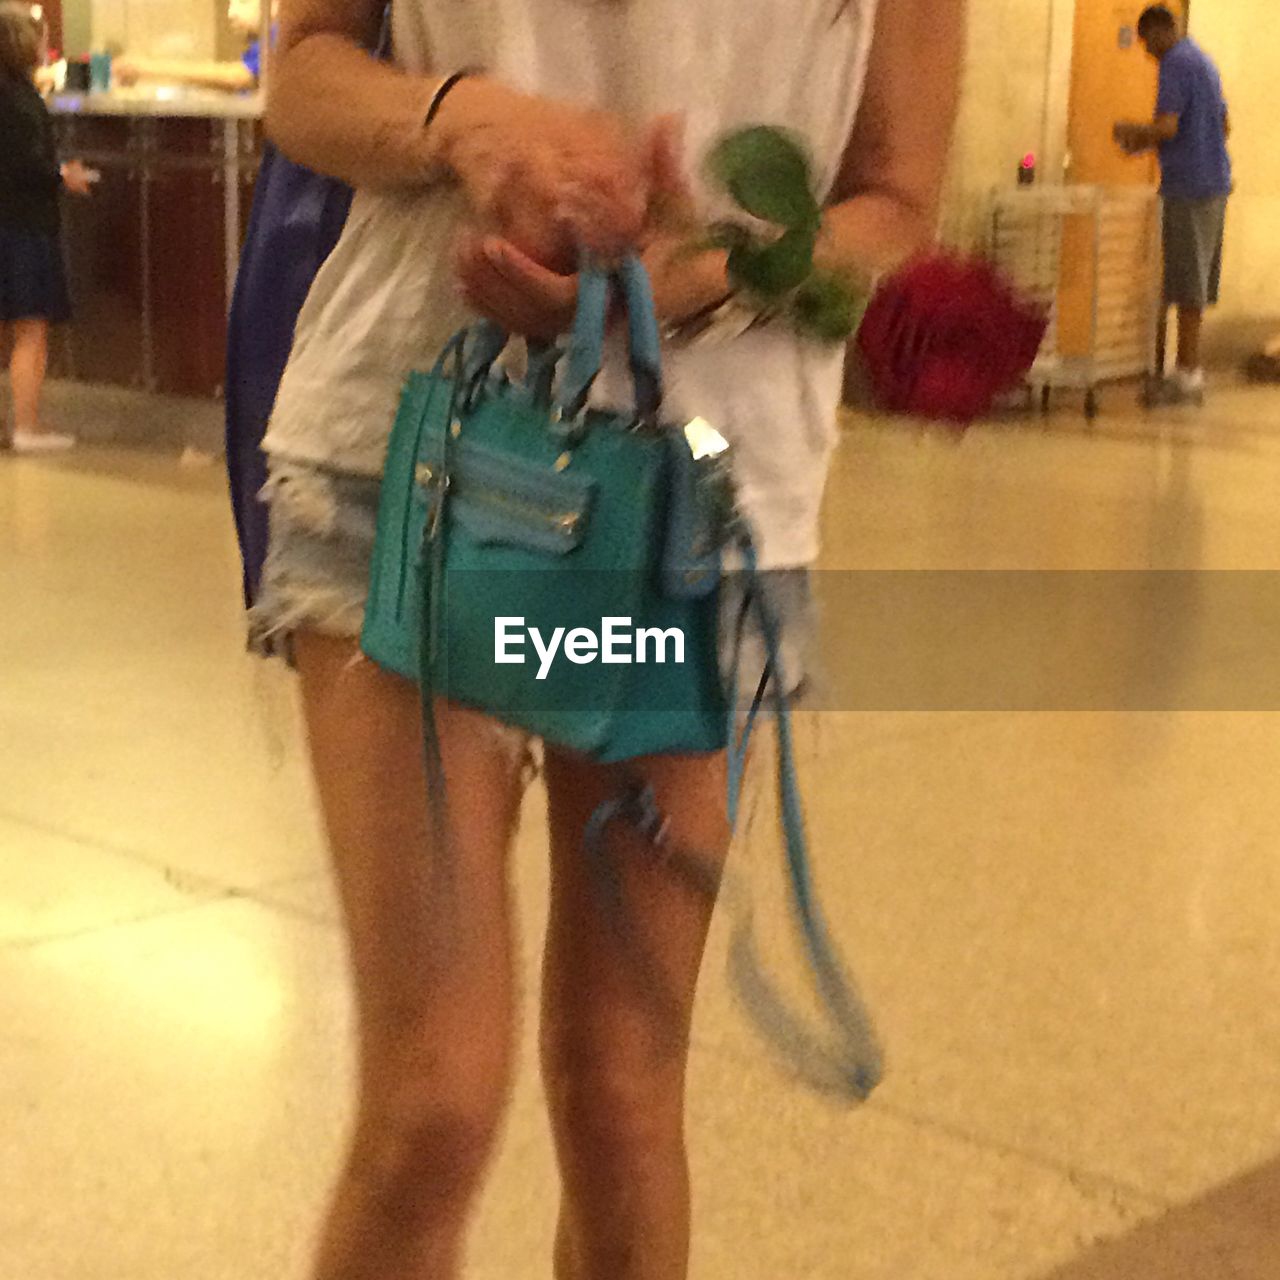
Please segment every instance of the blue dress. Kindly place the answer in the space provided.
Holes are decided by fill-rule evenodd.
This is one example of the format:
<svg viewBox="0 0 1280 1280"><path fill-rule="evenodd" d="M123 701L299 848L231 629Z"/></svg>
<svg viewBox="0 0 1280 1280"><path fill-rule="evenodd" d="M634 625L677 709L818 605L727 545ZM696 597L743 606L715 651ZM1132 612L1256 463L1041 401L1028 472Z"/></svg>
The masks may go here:
<svg viewBox="0 0 1280 1280"><path fill-rule="evenodd" d="M60 240L60 198L62 182L54 141L52 121L40 95L33 83L0 77L0 321L40 318L56 323L70 319L70 307Z"/></svg>

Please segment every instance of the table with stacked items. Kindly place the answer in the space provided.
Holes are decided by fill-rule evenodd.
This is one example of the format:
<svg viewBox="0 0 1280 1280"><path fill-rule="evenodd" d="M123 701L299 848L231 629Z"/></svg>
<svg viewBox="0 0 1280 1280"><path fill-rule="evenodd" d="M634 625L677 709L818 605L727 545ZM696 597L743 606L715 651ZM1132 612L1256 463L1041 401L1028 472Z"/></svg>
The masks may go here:
<svg viewBox="0 0 1280 1280"><path fill-rule="evenodd" d="M1154 372L1161 294L1160 208L1157 193L1149 187L1107 187L1081 184L1039 188L1020 187L993 194L989 249L996 265L1020 289L1049 307L1051 321L1037 359L1025 379L1029 396L1039 395L1046 410L1056 389L1082 391L1085 414L1091 418L1098 412L1098 389L1106 383L1149 378Z"/></svg>

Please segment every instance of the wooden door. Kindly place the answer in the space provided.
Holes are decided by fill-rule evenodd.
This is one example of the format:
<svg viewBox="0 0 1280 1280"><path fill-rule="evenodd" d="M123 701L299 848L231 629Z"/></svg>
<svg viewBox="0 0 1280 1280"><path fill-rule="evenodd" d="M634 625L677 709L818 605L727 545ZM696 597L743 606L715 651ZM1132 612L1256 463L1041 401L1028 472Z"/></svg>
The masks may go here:
<svg viewBox="0 0 1280 1280"><path fill-rule="evenodd" d="M1155 156L1128 157L1113 143L1112 128L1118 119L1147 120L1153 117L1159 68L1137 39L1136 20L1144 6L1141 0L1077 0L1068 127L1069 181L1110 185L1153 184L1158 180ZM1169 7L1183 17L1184 7L1179 0L1167 0Z"/></svg>
<svg viewBox="0 0 1280 1280"><path fill-rule="evenodd" d="M1158 182L1158 166L1154 152L1138 157L1126 156L1113 141L1112 130L1118 120L1147 120L1153 117L1159 69L1137 38L1136 21L1144 6L1141 0L1077 0L1076 7L1068 129L1068 182L1112 186L1155 186ZM1095 264L1093 230L1088 218L1068 218L1063 230L1061 278L1058 308L1058 340L1062 355L1083 356L1090 350ZM1165 0L1181 19L1186 19L1184 0Z"/></svg>

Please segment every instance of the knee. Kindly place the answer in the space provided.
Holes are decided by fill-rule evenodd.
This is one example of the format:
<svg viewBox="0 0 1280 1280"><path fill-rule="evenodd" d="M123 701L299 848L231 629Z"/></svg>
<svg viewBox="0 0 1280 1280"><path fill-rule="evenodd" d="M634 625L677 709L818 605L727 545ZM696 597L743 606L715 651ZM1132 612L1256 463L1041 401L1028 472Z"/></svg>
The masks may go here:
<svg viewBox="0 0 1280 1280"><path fill-rule="evenodd" d="M442 1051L439 1037L417 1030L394 1035L394 1049L367 1062L349 1167L350 1177L361 1185L365 1193L392 1214L447 1215L464 1208L478 1188L498 1136L506 1101L509 1072L503 1045L481 1037L455 1042L452 1051Z"/></svg>
<svg viewBox="0 0 1280 1280"><path fill-rule="evenodd" d="M461 1216L478 1190L496 1140L501 1118L499 1108L428 1099L394 1108L367 1108L357 1124L347 1175L391 1222L427 1224L433 1219Z"/></svg>
<svg viewBox="0 0 1280 1280"><path fill-rule="evenodd" d="M630 1160L656 1156L682 1140L684 1101L685 1054L651 1044L603 1043L569 1033L543 1039L543 1068L548 1102L562 1136L575 1145L590 1148L595 1154Z"/></svg>

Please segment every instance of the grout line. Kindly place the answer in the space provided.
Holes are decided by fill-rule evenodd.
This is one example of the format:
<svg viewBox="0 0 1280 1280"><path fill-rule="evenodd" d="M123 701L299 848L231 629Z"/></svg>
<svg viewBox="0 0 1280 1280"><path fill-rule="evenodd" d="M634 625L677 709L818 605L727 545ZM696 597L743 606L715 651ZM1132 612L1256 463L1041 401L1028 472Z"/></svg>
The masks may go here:
<svg viewBox="0 0 1280 1280"><path fill-rule="evenodd" d="M87 836L71 829L5 809L0 809L0 820L18 827L23 827L94 852L102 853L145 868L158 874L174 889L194 896L202 891L217 893L237 890L236 886L196 872L181 871L139 850L98 838Z"/></svg>
<svg viewBox="0 0 1280 1280"><path fill-rule="evenodd" d="M299 871L267 880L258 885L248 886L218 879L201 872L180 869L144 851L86 835L56 824L31 818L27 815L0 808L0 821L27 828L86 849L107 854L155 872L176 890L193 895L203 892L212 895L249 895L259 888L270 888L305 878L310 872Z"/></svg>
<svg viewBox="0 0 1280 1280"><path fill-rule="evenodd" d="M994 1153L1018 1160L1058 1173L1089 1198L1096 1198L1103 1192L1118 1208L1122 1198L1137 1203L1140 1208L1153 1214L1173 1208L1175 1201L1110 1175L1083 1168L1051 1155L990 1138L985 1138L954 1123L932 1117L894 1103L878 1103L873 1101L870 1105L879 1112L903 1123L922 1130L930 1130Z"/></svg>
<svg viewBox="0 0 1280 1280"><path fill-rule="evenodd" d="M260 895L275 888L306 879L310 873L304 872L276 877L250 887L220 880L201 873L177 868L141 851L83 835L51 823L34 820L6 809L0 809L0 820L18 828L25 828L150 871L188 900L141 914L42 937L0 940L0 953L26 952L42 945L78 940L97 934L159 920L210 905L224 904L231 901L247 901L260 908L320 926L333 927L334 921L306 908Z"/></svg>
<svg viewBox="0 0 1280 1280"><path fill-rule="evenodd" d="M1109 1175L1078 1167L1051 1155L980 1135L957 1124L926 1115L896 1103L887 1103L874 1097L854 1110L870 1112L916 1130L938 1134L963 1144L1062 1176L1089 1200L1107 1199L1128 1217L1133 1206L1146 1218L1158 1215L1176 1206L1176 1201ZM760 1058L741 1049L711 1041L695 1034L692 1041L695 1050L745 1065L765 1060L773 1072L794 1090L803 1092L805 1087L790 1077L787 1071L762 1048Z"/></svg>
<svg viewBox="0 0 1280 1280"><path fill-rule="evenodd" d="M283 901L277 898L263 895L274 889L307 877L292 877L286 880L275 881L246 891L243 896L257 905L269 910L304 921L331 931L341 930L341 921L320 911Z"/></svg>
<svg viewBox="0 0 1280 1280"><path fill-rule="evenodd" d="M0 941L0 956L28 954L43 947L76 942L122 929L166 921L178 916L211 907L235 903L243 903L267 912L288 917L300 922L330 931L335 929L335 923L318 913L286 903L261 899L252 891L227 886L224 891L139 915L99 923L60 933L31 938L22 938Z"/></svg>

